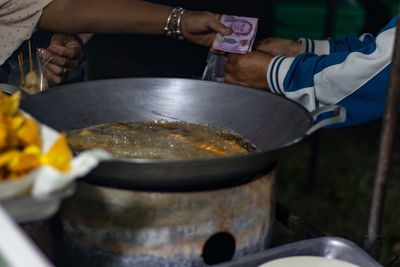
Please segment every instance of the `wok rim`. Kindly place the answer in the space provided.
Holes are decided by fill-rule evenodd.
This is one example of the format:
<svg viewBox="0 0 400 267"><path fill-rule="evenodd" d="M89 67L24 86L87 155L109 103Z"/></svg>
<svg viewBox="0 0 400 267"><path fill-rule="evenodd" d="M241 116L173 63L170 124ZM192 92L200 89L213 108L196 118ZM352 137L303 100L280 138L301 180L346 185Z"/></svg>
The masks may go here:
<svg viewBox="0 0 400 267"><path fill-rule="evenodd" d="M149 165L155 168L160 165L164 166L169 164L173 165L182 166L189 162L193 164L204 165L210 162L212 166L221 164L225 166L230 164L248 160L249 158L254 159L268 159L261 169L259 161L257 167L257 172L261 172L262 169L268 168L278 160L279 153L290 146L300 142L307 136L306 131L312 127L315 123L309 112L302 106L296 102L281 95L274 94L271 92L251 87L233 84L228 84L238 90L249 90L259 95L268 94L272 97L290 104L304 115L304 121L307 121L308 127L303 132L293 139L280 144L273 144L272 148L251 152L245 155L237 155L222 157L183 159L150 159L118 158L114 157L99 163L97 167L93 169L91 173L84 178L84 181L98 185L102 185L102 181L95 182L91 179L85 179L92 174L104 181L110 177L110 171L103 173L96 171L102 168L106 169L108 164L114 162L124 164L131 163L138 166L142 166ZM189 83L220 84L219 82L185 78L148 77L141 78L120 78L92 80L73 84L60 85L34 95L30 95L20 101L22 102L27 101L31 98L39 98L43 96L55 94L53 91L65 91L58 93L61 95L66 93L70 90L73 90L72 86L75 85L84 84L83 87L88 87L88 84L93 84L116 81L133 81L170 81L189 81ZM135 183L135 179L127 177L122 173L114 177L116 183L125 184L125 186L117 186L107 185L111 187L130 189L136 188ZM182 181L178 178L173 181L165 181L168 188L164 188L162 191L174 190L176 184ZM218 177L221 181L226 181L226 187L231 186L235 179L232 180ZM199 175L189 176L186 182L193 179L193 184L197 184ZM246 171L250 173L249 169L247 166L240 169L241 173ZM210 179L205 179L204 184L211 184ZM150 185L148 190L152 190ZM131 176L136 175L132 172ZM247 139L252 143L254 141ZM177 190L182 192L181 188ZM184 192L189 190L183 189ZM93 123L91 126L97 125ZM230 170L229 174L233 173ZM242 133L236 132L240 135ZM252 174L254 177L254 170ZM218 174L213 175L218 176Z"/></svg>
<svg viewBox="0 0 400 267"><path fill-rule="evenodd" d="M105 161L133 162L138 164L143 163L150 163L167 162L173 164L173 163L189 161L198 161L200 162L218 159L220 160L228 158L243 158L251 154L260 155L273 152L278 152L291 146L298 143L308 136L305 132L303 134L296 138L288 142L282 144L271 149L267 151L253 151L248 154L244 155L235 155L224 157L216 157L200 159L182 159L170 160L154 159L114 158ZM206 83L210 83L214 84L219 82L204 80L200 80L192 78L179 78L157 77L145 77L131 78L125 77L121 78L101 79L75 83L73 84L84 84L93 83L116 80L180 80L184 81L185 80ZM315 123L308 110L298 103L292 100L281 95L275 94L270 91L264 91L264 90L252 87L234 84L228 84L231 86L248 89L253 91L266 93L278 98L282 98L296 106L301 109L308 118L310 123L308 129L312 127ZM35 95L45 94L49 94L54 90L69 90L71 84L67 84L63 85L57 86L48 89L37 94L31 95L27 97L35 97ZM94 124L90 126L95 126L100 124ZM251 143L252 143L252 140L247 140Z"/></svg>

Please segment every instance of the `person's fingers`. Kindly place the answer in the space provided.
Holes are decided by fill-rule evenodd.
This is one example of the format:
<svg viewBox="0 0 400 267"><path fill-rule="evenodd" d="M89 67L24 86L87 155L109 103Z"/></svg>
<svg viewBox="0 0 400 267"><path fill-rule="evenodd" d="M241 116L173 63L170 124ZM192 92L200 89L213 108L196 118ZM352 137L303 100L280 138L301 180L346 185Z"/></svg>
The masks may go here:
<svg viewBox="0 0 400 267"><path fill-rule="evenodd" d="M46 65L46 69L50 70L50 71L56 75L61 76L63 76L69 72L73 71L75 69L73 68L60 66L52 63L51 62Z"/></svg>
<svg viewBox="0 0 400 267"><path fill-rule="evenodd" d="M256 86L252 86L249 82L245 81L239 81L235 83L242 86L248 86L255 87L258 88Z"/></svg>
<svg viewBox="0 0 400 267"><path fill-rule="evenodd" d="M261 51L267 53L273 54L275 53L279 53L274 51L278 50L276 49L272 48L267 44L260 44L255 47L254 51Z"/></svg>
<svg viewBox="0 0 400 267"><path fill-rule="evenodd" d="M226 58L227 58L227 62L233 64L239 60L239 58L243 56L242 54L230 53L229 53Z"/></svg>
<svg viewBox="0 0 400 267"><path fill-rule="evenodd" d="M256 42L255 40L253 47L256 48L260 45L261 45L261 44L263 40L257 40Z"/></svg>
<svg viewBox="0 0 400 267"><path fill-rule="evenodd" d="M53 73L49 68L45 68L43 72L45 77L49 80L52 80L54 83L59 84L62 82L62 77Z"/></svg>
<svg viewBox="0 0 400 267"><path fill-rule="evenodd" d="M225 74L224 77L224 82L228 83L235 84L243 86L250 86L252 85L245 81L243 81L237 80L233 78L233 77L228 74Z"/></svg>
<svg viewBox="0 0 400 267"><path fill-rule="evenodd" d="M243 86L250 86L247 82L243 81L241 81L234 79L231 75L227 74L225 74L224 77L224 82L229 83L235 84Z"/></svg>
<svg viewBox="0 0 400 267"><path fill-rule="evenodd" d="M56 65L60 67L61 68L67 65L67 58L55 55L54 55L50 62L51 63L54 65Z"/></svg>
<svg viewBox="0 0 400 267"><path fill-rule="evenodd" d="M60 56L67 57L72 59L75 58L79 58L82 52L80 47L73 47L57 45L51 44L47 49L53 53L56 54Z"/></svg>
<svg viewBox="0 0 400 267"><path fill-rule="evenodd" d="M51 61L50 59L50 63L60 66L61 68L64 67L71 69L77 68L79 65L79 60L73 60L69 58L64 57L56 55L53 55Z"/></svg>
<svg viewBox="0 0 400 267"><path fill-rule="evenodd" d="M212 53L218 55L223 55L227 53L224 51L218 50L212 47L210 49L211 54Z"/></svg>
<svg viewBox="0 0 400 267"><path fill-rule="evenodd" d="M232 64L231 63L227 63L224 65L224 69L226 73L232 73L234 68Z"/></svg>
<svg viewBox="0 0 400 267"><path fill-rule="evenodd" d="M222 35L229 35L232 31L233 30L229 28L222 24L221 21L222 16L218 14L212 14L212 18L209 23L209 27L218 33L219 33Z"/></svg>
<svg viewBox="0 0 400 267"><path fill-rule="evenodd" d="M259 43L254 46L256 50L260 49L261 50L266 48L267 46L267 44L265 43Z"/></svg>
<svg viewBox="0 0 400 267"><path fill-rule="evenodd" d="M229 83L235 83L235 81L232 77L232 76L227 73L225 73L224 76L224 82Z"/></svg>
<svg viewBox="0 0 400 267"><path fill-rule="evenodd" d="M214 19L215 19L220 22L222 18L222 15L215 13L214 15L213 13Z"/></svg>
<svg viewBox="0 0 400 267"><path fill-rule="evenodd" d="M56 64L50 63L48 63L46 67L46 69L47 69L56 75L61 76L65 74L64 68L65 69L67 69L63 67Z"/></svg>
<svg viewBox="0 0 400 267"><path fill-rule="evenodd" d="M38 54L40 58L44 60L47 60L53 57L55 55L52 52L46 49L42 48L38 48L37 51L37 56Z"/></svg>

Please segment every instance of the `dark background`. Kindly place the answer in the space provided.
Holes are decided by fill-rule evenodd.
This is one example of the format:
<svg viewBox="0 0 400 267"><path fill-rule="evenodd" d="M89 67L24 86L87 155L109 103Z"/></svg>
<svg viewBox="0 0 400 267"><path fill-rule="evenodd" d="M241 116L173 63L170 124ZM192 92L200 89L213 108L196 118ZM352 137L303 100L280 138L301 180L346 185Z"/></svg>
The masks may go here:
<svg viewBox="0 0 400 267"><path fill-rule="evenodd" d="M199 78L204 70L208 48L200 46L184 41L172 40L164 36L132 35L97 35L88 43L88 57L91 75L91 79L113 78L120 77L166 77ZM164 0L150 1L151 2L173 6L180 6L190 10L201 10L214 12L222 14L229 14L242 16L255 17L259 18L258 38L272 35L272 30L274 5L274 1L250 0L241 1L235 0L224 1L218 0L176 0L170 1Z"/></svg>
<svg viewBox="0 0 400 267"><path fill-rule="evenodd" d="M368 32L375 34L389 21L393 13L392 5L396 0L302 0L209 0L151 0L151 2L173 6L180 6L190 10L200 10L209 11L221 14L255 17L259 19L259 24L256 39L261 39L272 36L295 39L301 37L322 39L328 36L339 38L349 34L358 34ZM134 35L97 35L87 44L90 79L97 79L127 77L167 77L200 78L205 67L208 48L199 46L185 41L172 40L164 36Z"/></svg>

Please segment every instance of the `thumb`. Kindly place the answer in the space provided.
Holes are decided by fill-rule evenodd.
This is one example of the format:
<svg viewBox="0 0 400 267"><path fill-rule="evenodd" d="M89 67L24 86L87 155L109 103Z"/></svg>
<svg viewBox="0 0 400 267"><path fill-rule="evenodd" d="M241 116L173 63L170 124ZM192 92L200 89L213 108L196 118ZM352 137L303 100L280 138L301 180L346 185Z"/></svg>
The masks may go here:
<svg viewBox="0 0 400 267"><path fill-rule="evenodd" d="M38 48L37 51L38 56L43 59L45 59L43 60L49 59L54 56L54 53L48 49L40 48Z"/></svg>
<svg viewBox="0 0 400 267"><path fill-rule="evenodd" d="M210 28L218 33L222 35L228 35L232 33L232 29L231 29L227 27L219 21L221 20L219 19L213 19L210 24Z"/></svg>

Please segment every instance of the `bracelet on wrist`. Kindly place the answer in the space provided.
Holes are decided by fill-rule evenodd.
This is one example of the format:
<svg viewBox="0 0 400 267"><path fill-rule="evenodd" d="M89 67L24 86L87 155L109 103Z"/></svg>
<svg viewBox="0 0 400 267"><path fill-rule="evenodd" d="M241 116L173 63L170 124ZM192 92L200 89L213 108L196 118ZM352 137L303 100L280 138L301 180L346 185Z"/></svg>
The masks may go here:
<svg viewBox="0 0 400 267"><path fill-rule="evenodd" d="M164 31L167 36L176 39L183 40L184 38L182 34L181 28L181 24L182 16L185 11L186 10L180 7L176 7L174 8L173 8L168 17L166 23L164 27Z"/></svg>

